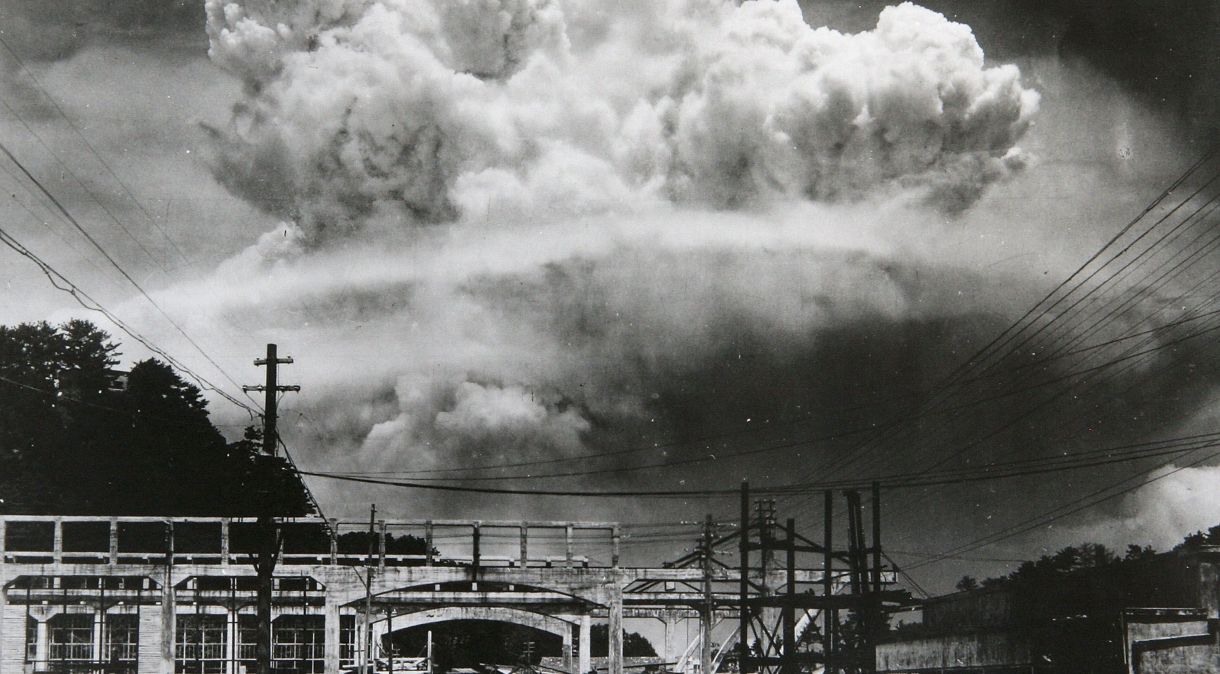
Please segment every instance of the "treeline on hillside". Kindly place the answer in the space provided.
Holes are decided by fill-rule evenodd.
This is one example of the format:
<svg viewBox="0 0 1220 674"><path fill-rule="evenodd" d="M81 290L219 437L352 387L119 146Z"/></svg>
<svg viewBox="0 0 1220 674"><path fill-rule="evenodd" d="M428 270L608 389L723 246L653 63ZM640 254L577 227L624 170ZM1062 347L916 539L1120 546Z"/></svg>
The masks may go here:
<svg viewBox="0 0 1220 674"><path fill-rule="evenodd" d="M120 353L109 335L87 321L74 320L54 327L44 322L0 327L0 513L45 514L246 516L257 514L267 498L277 515L308 515L312 510L301 481L283 460L259 458L257 431L248 428L242 441L228 442L211 422L200 390L158 359L136 362L127 374L115 370Z"/></svg>
<svg viewBox="0 0 1220 674"><path fill-rule="evenodd" d="M1054 553L1042 556L1036 560L1022 562L1015 571L1003 576L987 578L980 582L972 576L963 576L958 582L956 587L960 592L1015 583L1037 583L1049 581L1088 569L1113 570L1133 568L1156 557L1158 552L1149 546L1129 545L1122 556L1103 545L1095 543L1083 543L1077 546L1068 546ZM1207 532L1197 531L1187 536L1174 547L1174 551L1208 545L1220 545L1220 524L1210 528Z"/></svg>

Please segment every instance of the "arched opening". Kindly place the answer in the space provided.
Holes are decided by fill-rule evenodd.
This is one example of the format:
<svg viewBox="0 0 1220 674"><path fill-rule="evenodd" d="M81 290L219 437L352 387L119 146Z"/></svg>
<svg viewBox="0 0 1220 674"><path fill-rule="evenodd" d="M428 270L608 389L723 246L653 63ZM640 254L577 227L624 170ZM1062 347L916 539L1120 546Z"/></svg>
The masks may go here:
<svg viewBox="0 0 1220 674"><path fill-rule="evenodd" d="M383 636L383 648L392 648L394 653L406 657L422 657L427 651L427 639L430 631L432 640L433 671L439 673L461 668L481 670L494 665L513 666L538 664L543 657L562 657L563 640L559 635L528 625L497 620L457 619L429 623L397 630Z"/></svg>

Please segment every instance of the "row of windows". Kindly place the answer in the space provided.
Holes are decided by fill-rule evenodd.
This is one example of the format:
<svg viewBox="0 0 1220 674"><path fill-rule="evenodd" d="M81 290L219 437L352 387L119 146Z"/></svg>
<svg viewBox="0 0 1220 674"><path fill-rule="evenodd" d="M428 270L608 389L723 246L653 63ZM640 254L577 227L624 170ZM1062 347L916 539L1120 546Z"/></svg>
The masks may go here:
<svg viewBox="0 0 1220 674"><path fill-rule="evenodd" d="M53 663L94 661L94 644L95 618L93 614L59 614L49 620L47 626L47 659ZM137 616L126 614L107 614L102 628L102 662L135 663L138 652L138 627ZM37 656L38 621L27 617L26 628L26 662L34 661Z"/></svg>
<svg viewBox="0 0 1220 674"><path fill-rule="evenodd" d="M229 618L221 614L178 615L175 646L175 671L181 674L220 674L225 671L227 662L232 658L251 672L255 665L256 622L254 616L242 615L238 617L236 653L230 654L227 642L227 634L230 627ZM324 671L324 618L320 616L282 616L273 623L272 636L272 668L292 670L304 674L316 674Z"/></svg>
<svg viewBox="0 0 1220 674"><path fill-rule="evenodd" d="M175 671L182 674L222 674L230 657L251 671L255 665L256 618L251 615L238 616L236 653L229 653L227 635L230 627L228 616L209 614L182 614L177 617L175 635ZM307 674L321 673L324 667L324 617L303 616L282 616L273 623L272 636L273 667ZM95 617L92 613L54 615L47 623L47 658L53 669L56 664L96 662L94 650ZM107 614L102 631L102 662L134 666L138 657L139 643L138 616L128 614ZM355 623L353 616L341 616L341 653L352 659L354 651ZM37 659L38 620L26 618L26 660L31 663Z"/></svg>

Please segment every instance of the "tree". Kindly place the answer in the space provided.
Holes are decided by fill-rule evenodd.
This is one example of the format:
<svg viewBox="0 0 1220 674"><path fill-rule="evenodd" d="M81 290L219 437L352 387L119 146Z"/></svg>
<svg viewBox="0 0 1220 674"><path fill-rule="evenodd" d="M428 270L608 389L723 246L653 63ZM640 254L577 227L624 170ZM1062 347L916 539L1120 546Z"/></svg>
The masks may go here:
<svg viewBox="0 0 1220 674"><path fill-rule="evenodd" d="M959 591L971 591L979 588L979 582L973 577L965 574L957 583L955 587Z"/></svg>
<svg viewBox="0 0 1220 674"><path fill-rule="evenodd" d="M1216 525L1208 529L1207 532L1197 531L1186 536L1174 549L1195 548L1207 545L1216 545L1220 544L1220 525Z"/></svg>
<svg viewBox="0 0 1220 674"><path fill-rule="evenodd" d="M1106 567L1119 561L1116 555L1102 544L1090 543L1083 543L1078 546L1068 546L1050 555L1044 555L1035 561L1022 562L1017 569L1008 576L1008 580L1038 582L1069 574L1080 570Z"/></svg>
<svg viewBox="0 0 1220 674"><path fill-rule="evenodd" d="M1146 561L1151 559L1157 555L1156 551L1150 546L1141 546L1133 544L1127 546L1127 550L1123 558L1124 562Z"/></svg>
<svg viewBox="0 0 1220 674"><path fill-rule="evenodd" d="M117 348L102 331L83 321L71 321L55 328L45 322L0 327L0 450L0 470L0 497L8 509L19 507L41 510L60 504L77 508L78 494L68 489L78 479L79 457L69 449L78 445L77 427L91 425L98 417L98 406L103 403L113 375L111 368L117 361ZM96 428L100 432L82 439L94 443L110 429Z"/></svg>
<svg viewBox="0 0 1220 674"><path fill-rule="evenodd" d="M137 362L128 374L116 371L118 348L107 334L86 321L70 321L55 327L44 322L0 327L0 510L8 512L72 514L252 515L268 495L276 497L275 510L284 515L303 515L311 511L302 483L283 460L260 459L252 435L230 444L210 421L206 402L198 388L180 377L169 365L155 359Z"/></svg>
<svg viewBox="0 0 1220 674"><path fill-rule="evenodd" d="M649 640L639 633L623 631L623 657L653 657L657 656L655 649ZM592 625L590 637L591 643L591 653L595 655L607 655L609 650L609 629L607 624Z"/></svg>

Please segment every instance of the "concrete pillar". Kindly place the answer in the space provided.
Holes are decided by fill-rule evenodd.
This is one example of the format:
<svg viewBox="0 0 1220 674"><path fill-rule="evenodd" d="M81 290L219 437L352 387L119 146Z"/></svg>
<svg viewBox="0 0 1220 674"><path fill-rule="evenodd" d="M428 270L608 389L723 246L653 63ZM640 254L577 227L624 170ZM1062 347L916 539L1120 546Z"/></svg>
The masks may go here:
<svg viewBox="0 0 1220 674"><path fill-rule="evenodd" d="M621 585L616 575L611 589L610 598L608 628L609 633L608 654L608 674L623 674L622 632L623 628L623 599Z"/></svg>
<svg viewBox="0 0 1220 674"><path fill-rule="evenodd" d="M324 671L328 674L338 674L340 667L340 651L341 631L340 604L329 588L325 596L324 611Z"/></svg>
<svg viewBox="0 0 1220 674"><path fill-rule="evenodd" d="M108 559L111 566L118 564L118 517L111 517L109 524L108 549Z"/></svg>
<svg viewBox="0 0 1220 674"><path fill-rule="evenodd" d="M226 630L225 645L226 661L225 668L226 674L239 674L237 661L239 653L239 622L238 612L235 607L230 607L227 612L226 619Z"/></svg>
<svg viewBox="0 0 1220 674"><path fill-rule="evenodd" d="M63 522L61 517L55 517L53 525L53 559L56 564L62 563L63 551Z"/></svg>
<svg viewBox="0 0 1220 674"><path fill-rule="evenodd" d="M713 671L712 661L715 655L712 650L711 629L710 620L705 616L701 616L700 621L699 637L700 641L700 653L699 664L701 673L709 673Z"/></svg>
<svg viewBox="0 0 1220 674"><path fill-rule="evenodd" d="M5 665L6 659L11 658L9 654L12 650L5 638L7 632L5 626L10 620L4 589L7 585L7 577L4 558L4 536L3 519L0 519L0 674L6 674L17 660L11 660L9 665ZM20 661L24 662L26 631L25 617L21 617L21 627L17 632L20 636L21 653L22 657Z"/></svg>
<svg viewBox="0 0 1220 674"><path fill-rule="evenodd" d="M220 552L221 558L220 562L222 566L227 566L230 562L230 518L223 518L220 523Z"/></svg>
<svg viewBox="0 0 1220 674"><path fill-rule="evenodd" d="M45 671L49 669L49 615L47 620L38 620L36 628L35 669L37 671Z"/></svg>
<svg viewBox="0 0 1220 674"><path fill-rule="evenodd" d="M371 626L368 623L366 612L362 610L356 613L356 635L357 641L355 649L356 662L358 667L362 667L369 662L368 645Z"/></svg>
<svg viewBox="0 0 1220 674"><path fill-rule="evenodd" d="M372 640L372 658L375 658L383 654L382 649L383 640L388 633L389 626L387 619L378 619L374 618L371 626Z"/></svg>
<svg viewBox="0 0 1220 674"><path fill-rule="evenodd" d="M591 616L587 614L581 616L579 631L578 656L579 664L579 670L578 674L587 674L592 667L591 662Z"/></svg>
<svg viewBox="0 0 1220 674"><path fill-rule="evenodd" d="M665 662L673 662L675 658L673 651L673 633L674 623L670 613L667 611L662 619L664 632L663 649L661 655Z"/></svg>
<svg viewBox="0 0 1220 674"><path fill-rule="evenodd" d="M104 620L105 617L101 610L95 610L93 617L93 628L91 650L93 661L103 662L107 661L106 654L102 652L104 640L103 636Z"/></svg>
<svg viewBox="0 0 1220 674"><path fill-rule="evenodd" d="M472 584L472 590L477 590L477 581L480 573L481 545L481 524L478 520L472 523L472 569L474 584Z"/></svg>
<svg viewBox="0 0 1220 674"><path fill-rule="evenodd" d="M159 673L164 674L173 674L175 661L176 616L176 592L174 586L174 577L172 571L172 567L167 565L163 578L161 593L161 604L160 608L161 626L159 657L160 663Z"/></svg>
<svg viewBox="0 0 1220 674"><path fill-rule="evenodd" d="M338 552L337 548L338 520L335 518L330 518L329 521L330 534L329 539L329 562L332 566L337 564L337 556Z"/></svg>
<svg viewBox="0 0 1220 674"><path fill-rule="evenodd" d="M385 566L386 548L386 542L387 524L385 519L378 520L378 566L379 570L384 570Z"/></svg>
<svg viewBox="0 0 1220 674"><path fill-rule="evenodd" d="M162 649L161 643L162 637L162 617L161 606L150 604L140 606L138 619L139 641L137 657L137 674L162 674L163 662L161 655Z"/></svg>
<svg viewBox="0 0 1220 674"><path fill-rule="evenodd" d="M28 671L26 655L27 651L26 634L26 606L8 605L0 616L0 620L8 624L4 628L4 632L9 638L0 640L0 674L20 674L24 671Z"/></svg>
<svg viewBox="0 0 1220 674"><path fill-rule="evenodd" d="M563 667L565 671L571 673L573 664L572 631L570 627L564 630L562 637L562 645Z"/></svg>

